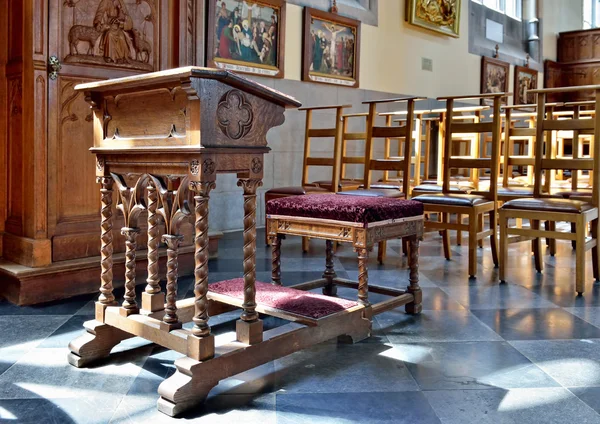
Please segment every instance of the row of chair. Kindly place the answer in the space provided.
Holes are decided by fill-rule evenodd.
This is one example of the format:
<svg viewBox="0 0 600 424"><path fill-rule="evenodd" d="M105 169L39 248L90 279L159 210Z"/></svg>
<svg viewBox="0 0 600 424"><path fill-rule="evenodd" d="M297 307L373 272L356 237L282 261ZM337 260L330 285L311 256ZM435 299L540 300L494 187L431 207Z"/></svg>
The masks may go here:
<svg viewBox="0 0 600 424"><path fill-rule="evenodd" d="M427 216L426 230L441 232L445 257L451 258L449 231L457 231L459 243L462 231L469 234L469 275L473 277L477 274L477 247L489 236L494 264L500 266L500 279L505 280L507 247L510 242L532 238L536 267L541 272L542 266L540 238L573 240L577 254L576 291L582 294L584 285L585 251L593 249L594 277L598 279L598 251L596 244L598 205L595 165L600 155L595 153L599 143L593 143L596 130L596 102L582 102L563 105L546 102L547 91L540 91L536 105L516 106L502 106L502 100L511 94L501 93L487 95L440 97L446 104L445 109L423 110L414 108L423 98L413 97L364 102L369 108L367 113L343 114L350 105L307 108L304 163L301 187L274 188L266 193L265 200L290 195L307 195L327 191L342 194L411 198L423 202ZM310 153L311 139L329 137L334 139L333 158L312 157ZM335 109L336 125L332 128L312 129L312 112ZM331 166L331 180L309 181L308 172L310 166ZM347 143L352 140L365 140L364 156L347 156ZM406 111L377 113L378 104L393 103L406 103ZM361 164L364 170L362 179L347 178L347 167L353 164ZM348 132L350 119L365 120L365 132ZM456 101L483 100L492 106L455 106ZM437 148L437 179L429 180L433 151ZM374 157L374 146L377 139L384 139L384 158ZM556 232L556 222L571 222L572 233ZM567 186L562 179L564 169L573 171ZM385 257L385 245L379 245L378 260L383 261ZM497 220L500 219L500 255L497 248ZM572 155L565 155L564 146L572 139ZM398 140L398 155L392 155L392 140ZM522 228L522 219L530 220L530 228ZM381 170L381 179L375 183L373 174ZM438 127L438 138L432 136L433 127ZM584 158L584 143L589 147L589 154ZM553 254L556 246L550 241L550 250ZM557 111L562 105L571 110ZM491 113L487 118L483 115L489 108ZM586 239L590 226L592 238ZM385 119L385 125L377 124L380 119ZM545 222L545 230L541 230L540 222ZM484 228L486 217L490 226ZM589 172L586 183L584 172ZM593 109L581 110L591 105Z"/></svg>

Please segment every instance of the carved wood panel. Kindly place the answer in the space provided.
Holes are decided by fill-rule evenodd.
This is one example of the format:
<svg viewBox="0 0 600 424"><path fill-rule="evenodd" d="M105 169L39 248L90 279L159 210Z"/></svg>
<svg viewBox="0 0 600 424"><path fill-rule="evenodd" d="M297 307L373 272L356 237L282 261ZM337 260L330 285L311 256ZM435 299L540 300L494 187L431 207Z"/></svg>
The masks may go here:
<svg viewBox="0 0 600 424"><path fill-rule="evenodd" d="M61 56L64 63L114 67L142 71L159 70L159 53L160 45L158 0L65 0L61 5L59 21L61 26L60 41Z"/></svg>
<svg viewBox="0 0 600 424"><path fill-rule="evenodd" d="M8 123L7 152L8 176L7 186L8 204L6 227L6 231L18 235L22 235L23 201L23 188L22 184L23 174L22 165L23 151L21 142L23 129L22 126L23 110L22 99L22 80L20 75L8 77L7 86L8 97L7 110Z"/></svg>

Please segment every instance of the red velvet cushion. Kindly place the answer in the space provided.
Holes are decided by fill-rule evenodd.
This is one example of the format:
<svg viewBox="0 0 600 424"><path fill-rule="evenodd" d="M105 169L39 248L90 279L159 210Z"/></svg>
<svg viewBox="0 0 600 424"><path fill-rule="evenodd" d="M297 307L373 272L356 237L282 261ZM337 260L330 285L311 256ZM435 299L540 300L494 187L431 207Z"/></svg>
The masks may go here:
<svg viewBox="0 0 600 424"><path fill-rule="evenodd" d="M266 211L267 215L277 215L316 218L350 222L367 224L373 222L423 215L423 204L417 201L380 197L348 196L340 196L333 194L315 194L317 195L290 197L267 201Z"/></svg>
<svg viewBox="0 0 600 424"><path fill-rule="evenodd" d="M255 283L256 293L255 299L257 304L267 306L294 313L311 318L318 319L356 306L357 302L339 298L321 295L299 290L256 281ZM209 285L209 291L238 299L244 299L244 282L243 278L238 278L218 282Z"/></svg>

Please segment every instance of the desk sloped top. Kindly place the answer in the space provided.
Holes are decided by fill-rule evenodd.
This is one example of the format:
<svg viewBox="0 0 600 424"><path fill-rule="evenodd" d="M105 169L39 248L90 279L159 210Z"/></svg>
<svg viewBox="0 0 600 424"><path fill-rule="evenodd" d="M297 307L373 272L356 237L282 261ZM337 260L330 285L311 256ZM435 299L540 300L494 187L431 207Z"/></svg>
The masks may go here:
<svg viewBox="0 0 600 424"><path fill-rule="evenodd" d="M266 135L269 129L284 124L284 108L294 108L302 105L295 98L225 70L196 67L185 67L141 75L76 85L76 90L83 91L94 112L94 152L122 150L183 149L194 147L217 148L250 148L267 147Z"/></svg>

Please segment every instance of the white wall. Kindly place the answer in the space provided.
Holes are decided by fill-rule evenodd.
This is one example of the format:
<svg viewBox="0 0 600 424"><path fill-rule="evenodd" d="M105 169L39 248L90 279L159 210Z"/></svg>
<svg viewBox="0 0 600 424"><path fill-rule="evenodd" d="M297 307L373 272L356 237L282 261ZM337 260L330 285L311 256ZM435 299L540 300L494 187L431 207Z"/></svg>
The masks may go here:
<svg viewBox="0 0 600 424"><path fill-rule="evenodd" d="M540 9L540 15L542 19L544 30L542 36L543 37L544 55L544 59L557 60L557 41L558 33L566 31L579 30L583 28L583 0L538 0Z"/></svg>

